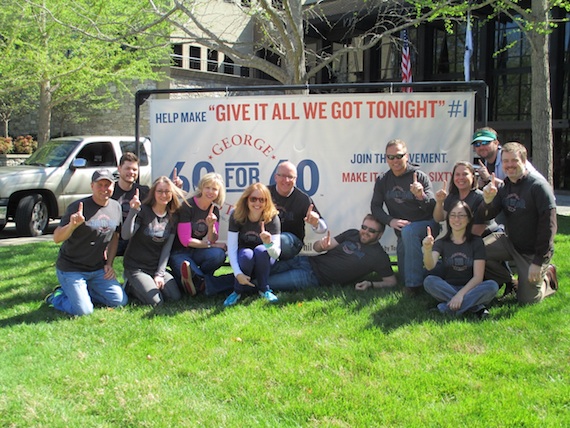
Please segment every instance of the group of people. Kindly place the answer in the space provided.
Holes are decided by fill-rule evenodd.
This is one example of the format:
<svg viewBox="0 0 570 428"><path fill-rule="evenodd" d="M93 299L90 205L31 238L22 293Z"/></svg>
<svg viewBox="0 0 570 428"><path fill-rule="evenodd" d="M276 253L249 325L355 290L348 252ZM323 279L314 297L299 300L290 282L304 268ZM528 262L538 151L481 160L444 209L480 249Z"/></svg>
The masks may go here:
<svg viewBox="0 0 570 428"><path fill-rule="evenodd" d="M311 198L296 187L297 169L290 161L282 162L277 169L273 186L255 183L245 189L230 214L226 244L219 241L219 210L225 199L225 187L220 174L208 173L199 180L195 193L187 197L180 189L179 179L160 176L150 188L137 184L138 160L134 154L126 153L120 160L118 181L106 170L95 171L92 178L92 195L70 205L54 233L54 242L62 242L56 266L59 285L45 300L54 307L73 315L84 315L93 312L93 303L114 307L127 304L127 294L145 304L156 306L167 300L179 300L184 292L193 295L227 293L224 306L233 306L246 294L257 293L271 303L279 300L274 291L286 291L333 284L355 283L356 290L396 286L397 282L390 260L379 241L387 225L396 232L398 273L406 294L413 296L424 290L438 300L437 311L458 314L473 312L482 318L488 315L487 307L502 284L515 291L520 303L535 303L557 290L556 268L551 263L556 223L556 207L552 188L528 161L526 149L520 143L508 143L501 147L495 131L489 127L475 131L472 144L481 160L476 169L469 161L455 163L450 184L435 192L427 174L409 161L406 142L397 139L387 142L385 154L389 170L379 176L374 186L370 214L366 214L359 229L350 229L333 237ZM314 256L300 255L307 225L323 237L313 243ZM125 285L121 285L112 269L116 254L123 255ZM215 272L227 259L234 273L216 276ZM436 239L443 221L447 229ZM511 269L513 262L518 272L518 282ZM364 279L374 272L374 280Z"/></svg>

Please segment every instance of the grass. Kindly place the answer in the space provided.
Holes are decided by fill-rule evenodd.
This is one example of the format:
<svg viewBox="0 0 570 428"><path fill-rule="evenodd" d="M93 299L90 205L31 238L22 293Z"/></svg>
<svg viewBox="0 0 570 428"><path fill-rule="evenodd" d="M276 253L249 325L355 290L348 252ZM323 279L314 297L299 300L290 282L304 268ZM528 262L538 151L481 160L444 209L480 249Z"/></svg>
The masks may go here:
<svg viewBox="0 0 570 428"><path fill-rule="evenodd" d="M0 284L0 427L171 427L176 426L235 427L368 427L372 426L557 427L570 425L570 340L569 280L570 218L559 216L555 261L562 291L538 305L520 306L513 300L494 304L488 321L479 322L471 318L447 318L428 311L435 304L427 295L416 299L404 298L400 289L356 292L350 287L334 287L279 294L280 302L275 307L258 298L247 298L234 308L222 309L223 296L190 298L155 309L134 305L116 310L98 308L92 316L73 319L41 304L43 298L57 283L54 267L58 246L50 243L0 247L2 266Z"/></svg>

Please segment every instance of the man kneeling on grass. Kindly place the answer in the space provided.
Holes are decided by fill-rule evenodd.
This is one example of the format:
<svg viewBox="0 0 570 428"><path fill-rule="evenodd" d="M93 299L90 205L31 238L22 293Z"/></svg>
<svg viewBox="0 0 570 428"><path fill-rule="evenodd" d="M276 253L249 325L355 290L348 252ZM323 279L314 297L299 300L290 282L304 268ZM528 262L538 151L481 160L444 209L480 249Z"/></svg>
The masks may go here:
<svg viewBox="0 0 570 428"><path fill-rule="evenodd" d="M391 266L390 259L379 242L385 226L369 214L363 220L360 230L350 229L331 239L330 230L326 236L314 243L313 248L316 252L327 252L316 256L297 256L292 259L278 262L272 270L269 280L270 287L274 290L285 291L296 290L310 287L330 285L334 283L343 284L352 283L373 272L377 273L380 277L380 281L362 281L356 284L356 290L364 290L371 287L379 288L396 286L397 282Z"/></svg>
<svg viewBox="0 0 570 428"><path fill-rule="evenodd" d="M70 204L59 225L54 232L53 238L56 243L62 242L56 264L56 272L60 285L44 299L50 306L72 315L87 315L93 313L93 302L110 307L122 306L126 304L128 299L116 277L113 267L113 261L117 251L120 225L122 221L122 213L120 204L111 198L113 191L115 180L111 172L106 170L98 170L93 174L91 186L93 195Z"/></svg>

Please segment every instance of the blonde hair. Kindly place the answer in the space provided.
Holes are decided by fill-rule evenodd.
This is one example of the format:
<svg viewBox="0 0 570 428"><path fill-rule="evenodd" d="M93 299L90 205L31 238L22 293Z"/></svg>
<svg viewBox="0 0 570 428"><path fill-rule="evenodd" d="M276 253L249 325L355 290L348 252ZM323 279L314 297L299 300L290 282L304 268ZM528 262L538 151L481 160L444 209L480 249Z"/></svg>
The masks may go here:
<svg viewBox="0 0 570 428"><path fill-rule="evenodd" d="M251 194L256 191L260 192L265 199L265 204L260 221L269 222L279 213L273 202L269 189L263 184L258 182L250 185L242 194L236 203L233 215L234 218L238 223L243 224L247 221L249 212L248 201Z"/></svg>
<svg viewBox="0 0 570 428"><path fill-rule="evenodd" d="M211 172L204 175L200 180L197 186L194 196L201 197L203 192L204 187L212 184L216 186L219 190L217 198L212 202L220 207L224 204L226 195L225 187L222 176L219 173Z"/></svg>

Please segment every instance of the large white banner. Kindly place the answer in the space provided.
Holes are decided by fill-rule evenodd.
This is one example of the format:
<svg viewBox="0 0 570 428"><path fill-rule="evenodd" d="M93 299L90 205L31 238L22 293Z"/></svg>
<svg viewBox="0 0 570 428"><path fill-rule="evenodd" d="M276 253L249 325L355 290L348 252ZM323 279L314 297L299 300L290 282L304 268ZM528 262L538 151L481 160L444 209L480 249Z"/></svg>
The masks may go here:
<svg viewBox="0 0 570 428"><path fill-rule="evenodd" d="M181 100L152 100L150 108L153 177L171 175L175 167L183 181L185 190L191 191L205 173L215 171L224 176L227 192L226 204L221 209L221 235L224 240L230 210L244 189L254 182L273 183L276 167L282 160L290 160L298 166L297 186L311 196L334 236L350 228L358 228L363 217L369 212L374 183L378 175L388 169L384 153L387 141L398 137L407 143L410 161L417 164L430 176L435 190L440 189L445 179L449 182L454 163L459 160L470 160L472 156L470 142L474 121L474 92L455 92L451 93L343 94L201 98ZM381 241L389 253L395 253L394 238L390 230ZM317 237L308 233L304 249L310 248Z"/></svg>

